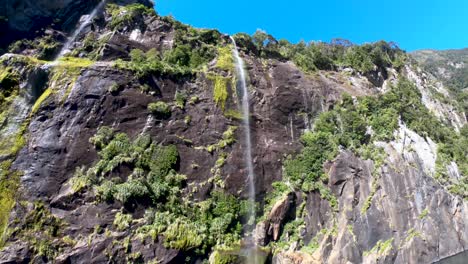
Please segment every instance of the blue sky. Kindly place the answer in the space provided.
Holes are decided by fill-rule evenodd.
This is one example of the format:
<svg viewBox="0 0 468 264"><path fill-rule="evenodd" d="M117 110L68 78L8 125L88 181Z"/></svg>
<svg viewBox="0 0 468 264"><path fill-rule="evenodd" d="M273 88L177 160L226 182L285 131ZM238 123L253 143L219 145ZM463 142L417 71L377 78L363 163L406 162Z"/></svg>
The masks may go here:
<svg viewBox="0 0 468 264"><path fill-rule="evenodd" d="M156 0L156 9L159 14L164 15L172 14L178 20L196 27L211 28L216 28L224 33L233 34L239 32L254 33L256 29L263 29L278 39L285 38L294 43L303 40L317 40L328 41L333 38L339 37L348 39L355 43L371 42L380 40L395 41L405 50L410 51L421 49L448 49L468 47L468 0L322 0L289 0L285 1L249 0L226 1L222 0Z"/></svg>

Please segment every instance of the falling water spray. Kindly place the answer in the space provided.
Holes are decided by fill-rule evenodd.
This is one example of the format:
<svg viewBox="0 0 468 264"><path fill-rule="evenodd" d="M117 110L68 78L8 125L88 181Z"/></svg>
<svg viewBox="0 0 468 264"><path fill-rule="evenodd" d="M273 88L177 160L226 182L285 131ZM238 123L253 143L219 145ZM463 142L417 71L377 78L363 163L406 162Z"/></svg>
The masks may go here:
<svg viewBox="0 0 468 264"><path fill-rule="evenodd" d="M242 59L239 54L237 46L235 41L231 36L231 40L234 46L233 55L235 60L236 70L238 78L238 83L241 87L242 95L242 104L243 124L244 128L245 150L245 156L244 161L247 169L248 175L249 197L250 201L249 212L249 220L255 222L255 183L254 179L255 177L253 168L252 155L252 145L251 141L250 120L249 96L244 67L244 63ZM251 243L254 247L255 226L252 231ZM249 262L257 263L255 256L249 255Z"/></svg>

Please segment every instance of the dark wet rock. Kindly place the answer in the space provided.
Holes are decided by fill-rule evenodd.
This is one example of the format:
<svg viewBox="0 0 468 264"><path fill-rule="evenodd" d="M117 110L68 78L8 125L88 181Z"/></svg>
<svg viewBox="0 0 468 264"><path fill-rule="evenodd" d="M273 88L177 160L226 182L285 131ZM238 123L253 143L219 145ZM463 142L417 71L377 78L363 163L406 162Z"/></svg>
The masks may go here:
<svg viewBox="0 0 468 264"><path fill-rule="evenodd" d="M256 237L254 239L256 243L261 246L265 246L267 244L271 241L277 241L280 237L283 225L291 218L291 212L294 207L296 198L294 193L290 193L285 195L274 204L266 219L257 224L255 234Z"/></svg>
<svg viewBox="0 0 468 264"><path fill-rule="evenodd" d="M267 218L267 226L268 234L271 238L274 241L278 240L279 236L280 236L281 228L284 223L291 214L291 209L293 208L295 199L295 193L290 193L284 197L276 203L274 205Z"/></svg>
<svg viewBox="0 0 468 264"><path fill-rule="evenodd" d="M451 195L440 187L433 179L415 168L410 166L399 156L390 156L397 167L384 166L377 180L377 188L366 211L362 209L372 191L372 180L371 172L373 168L372 162L361 160L351 153L344 151L333 162L327 165L330 187L338 198L339 210L335 213L313 193L309 197L306 206L310 216L306 217L307 227L307 236L313 237L319 234L319 230L335 228L336 234L322 236L319 251L315 253L324 261L334 263L358 263L370 261L380 263L429 263L463 250L468 243L466 226L462 224L466 221L466 205L457 197ZM388 251L378 252L373 250L376 244L385 242L389 244ZM454 236L458 239L448 239ZM429 212L425 216L423 211ZM331 243L333 247L327 247Z"/></svg>

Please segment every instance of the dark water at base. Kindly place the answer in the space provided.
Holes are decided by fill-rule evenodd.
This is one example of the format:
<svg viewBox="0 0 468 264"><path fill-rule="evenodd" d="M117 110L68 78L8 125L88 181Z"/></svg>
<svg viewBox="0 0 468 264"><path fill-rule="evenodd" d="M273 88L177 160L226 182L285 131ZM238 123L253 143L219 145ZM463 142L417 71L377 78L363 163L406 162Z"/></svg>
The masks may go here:
<svg viewBox="0 0 468 264"><path fill-rule="evenodd" d="M463 251L465 252L462 252L453 256L434 262L434 264L468 264L468 251Z"/></svg>

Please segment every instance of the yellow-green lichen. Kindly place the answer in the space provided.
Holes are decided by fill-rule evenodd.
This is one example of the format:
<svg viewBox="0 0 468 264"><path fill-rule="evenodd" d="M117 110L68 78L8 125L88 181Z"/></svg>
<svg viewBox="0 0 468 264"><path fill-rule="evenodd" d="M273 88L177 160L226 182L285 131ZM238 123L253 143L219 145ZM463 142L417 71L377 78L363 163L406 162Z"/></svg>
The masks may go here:
<svg viewBox="0 0 468 264"><path fill-rule="evenodd" d="M47 88L35 102L31 109L31 115L33 115L37 112L44 101L52 94L52 90L51 88Z"/></svg>
<svg viewBox="0 0 468 264"><path fill-rule="evenodd" d="M221 108L224 111L227 98L228 98L228 85L230 82L232 78L230 77L224 77L220 75L210 75L209 77L213 82L214 83L213 87L213 99L217 106Z"/></svg>
<svg viewBox="0 0 468 264"><path fill-rule="evenodd" d="M11 160L7 160L0 163L0 248L3 244L7 228L10 212L13 207L15 203L15 197L17 188L18 190L20 173L10 171Z"/></svg>
<svg viewBox="0 0 468 264"><path fill-rule="evenodd" d="M227 118L239 120L242 120L244 118L242 113L240 111L232 109L229 109L225 111L224 114Z"/></svg>
<svg viewBox="0 0 468 264"><path fill-rule="evenodd" d="M213 153L214 151L218 151L223 149L230 145L231 145L236 141L235 136L235 132L238 128L235 126L229 126L227 130L223 133L222 139L218 142L214 144L203 147L195 147L195 149L202 149L208 151L209 153Z"/></svg>
<svg viewBox="0 0 468 264"><path fill-rule="evenodd" d="M67 57L63 57L59 59L58 62L57 66L60 67L80 69L83 68L88 67L94 64L94 61L84 58Z"/></svg>
<svg viewBox="0 0 468 264"><path fill-rule="evenodd" d="M229 71L232 71L234 68L233 56L231 48L231 46L227 46L223 47L219 47L218 50L218 56L216 66L217 68Z"/></svg>
<svg viewBox="0 0 468 264"><path fill-rule="evenodd" d="M366 256L368 256L375 253L378 256L384 256L388 254L393 248L392 241L393 243L394 238L390 238L389 240L383 241L379 240L375 246L370 250L369 251L365 251L363 255Z"/></svg>

